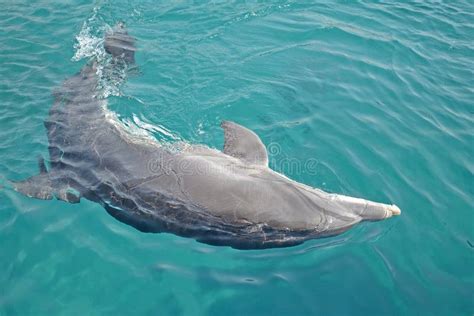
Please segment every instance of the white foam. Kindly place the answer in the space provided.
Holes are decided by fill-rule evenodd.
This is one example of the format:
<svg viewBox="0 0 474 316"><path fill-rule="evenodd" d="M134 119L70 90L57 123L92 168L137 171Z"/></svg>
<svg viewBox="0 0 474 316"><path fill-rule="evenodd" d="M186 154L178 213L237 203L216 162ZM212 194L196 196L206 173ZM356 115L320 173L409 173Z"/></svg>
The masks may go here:
<svg viewBox="0 0 474 316"><path fill-rule="evenodd" d="M112 57L105 51L104 44L104 38L106 33L112 30L110 26L100 20L98 14L100 7L95 7L93 13L90 18L85 21L79 33L76 37L76 42L74 45L75 53L71 60L76 61L80 61L84 59L97 61L96 72L98 79L98 97L105 98L112 96L121 96L121 87L127 76L127 66L125 63L112 65Z"/></svg>

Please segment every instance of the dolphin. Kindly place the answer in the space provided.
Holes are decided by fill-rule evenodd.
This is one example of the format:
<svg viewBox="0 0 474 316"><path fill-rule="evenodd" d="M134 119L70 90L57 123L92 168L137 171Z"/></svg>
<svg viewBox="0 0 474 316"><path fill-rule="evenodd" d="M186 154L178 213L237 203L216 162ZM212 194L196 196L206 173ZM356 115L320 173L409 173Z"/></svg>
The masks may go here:
<svg viewBox="0 0 474 316"><path fill-rule="evenodd" d="M49 166L39 157L39 173L22 181L11 181L15 190L27 196L40 199L56 199L77 204L82 198L98 203L113 217L143 232L157 233L166 232L195 239L200 242L242 249L256 249L293 246L310 239L332 236L342 233L361 221L378 221L401 213L397 206L325 192L295 181L269 168L267 150L260 138L252 131L234 122L222 121L225 143L222 151L202 145L181 144L171 148L151 139L136 136L129 132L107 107L107 100L98 96L97 63L93 60L83 66L80 72L66 80L54 93L54 102L44 123L49 141ZM135 61L135 41L123 24L119 24L105 36L104 45L116 65L133 65Z"/></svg>

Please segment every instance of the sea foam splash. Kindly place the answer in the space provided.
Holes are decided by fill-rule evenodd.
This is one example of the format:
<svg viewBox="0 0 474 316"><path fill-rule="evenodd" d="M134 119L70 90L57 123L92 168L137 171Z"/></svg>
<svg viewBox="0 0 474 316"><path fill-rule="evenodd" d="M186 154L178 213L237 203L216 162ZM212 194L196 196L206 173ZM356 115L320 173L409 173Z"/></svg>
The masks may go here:
<svg viewBox="0 0 474 316"><path fill-rule="evenodd" d="M127 77L128 65L125 63L118 63L105 51L104 44L104 38L106 34L112 32L112 27L100 19L99 12L100 7L95 7L92 15L84 23L79 33L76 37L76 42L74 45L75 53L71 60L75 61L79 61L83 59L93 60L97 63L98 89L99 93L98 96L102 98L106 98L110 96L118 96L122 95L121 91L121 87Z"/></svg>
<svg viewBox="0 0 474 316"><path fill-rule="evenodd" d="M124 96L121 90L122 85L126 81L129 70L133 71L137 69L129 69L127 63L114 60L112 56L105 51L104 42L105 35L113 31L113 27L103 20L99 12L101 6L96 6L89 18L84 22L80 31L76 37L76 41L74 45L75 53L71 60L78 62L84 59L97 62L96 73L98 77L97 97L104 99L110 96ZM109 120L122 130L135 137L137 141L157 142L158 139L161 145L172 148L176 147L173 143L180 143L184 142L179 135L175 135L164 126L147 123L134 114L132 118L122 117L105 106L104 110L107 114ZM128 96L134 100L138 99Z"/></svg>

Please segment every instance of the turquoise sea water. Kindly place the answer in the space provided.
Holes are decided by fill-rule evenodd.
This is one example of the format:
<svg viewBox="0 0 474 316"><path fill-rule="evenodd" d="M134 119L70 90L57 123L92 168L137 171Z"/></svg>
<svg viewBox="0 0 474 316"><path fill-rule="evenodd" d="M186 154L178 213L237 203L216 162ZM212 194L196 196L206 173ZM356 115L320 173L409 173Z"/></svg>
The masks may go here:
<svg viewBox="0 0 474 316"><path fill-rule="evenodd" d="M440 2L434 1L405 4L360 2L314 4L310 2L234 2L76 1L0 1L0 184L0 315L429 315L472 315L474 311L474 115L474 4L470 1ZM294 248L248 251L210 246L169 234L143 234L115 220L98 205L85 200L75 205L30 199L11 191L5 179L21 179L37 173L37 155L47 156L47 140L43 124L53 100L52 90L80 69L87 59L101 54L100 39L106 28L124 20L137 40L139 72L130 75L122 88L107 82L111 108L130 129L166 141L183 140L221 148L223 140L220 121L228 118L255 130L266 144L277 144L270 157L271 167L298 181L333 192L399 205L403 215L386 221L360 225L341 236L308 242ZM285 162L317 159L315 172L305 172Z"/></svg>

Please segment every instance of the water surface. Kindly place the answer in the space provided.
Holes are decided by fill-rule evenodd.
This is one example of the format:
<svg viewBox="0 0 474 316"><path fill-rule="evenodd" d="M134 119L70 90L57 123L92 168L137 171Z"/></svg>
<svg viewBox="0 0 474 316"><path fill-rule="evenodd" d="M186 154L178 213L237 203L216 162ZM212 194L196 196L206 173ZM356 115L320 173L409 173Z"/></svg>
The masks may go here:
<svg viewBox="0 0 474 316"><path fill-rule="evenodd" d="M131 34L137 38L139 71L129 75L124 87L105 82L111 108L131 130L169 142L182 140L222 148L223 134L219 126L222 119L231 119L256 131L267 145L274 144L270 157L271 167L298 181L333 192L399 205L403 216L382 222L363 224L338 237L312 241L293 248L256 251L246 251L210 246L169 234L143 234L113 219L98 205L85 200L75 206L61 202L28 199L4 187L0 192L0 315L101 315L105 314L166 315L428 315L471 315L474 311L474 165L473 161L474 37L474 5L469 1L399 4L362 2L356 3L318 4L277 1L270 3L213 2L203 3L139 1L0 1L0 181L23 178L37 173L37 155L47 156L47 140L43 124L53 100L52 90L82 67L89 57L101 55L100 39L107 28L122 20L127 23ZM317 159L314 173L292 167L290 160L304 161Z"/></svg>

